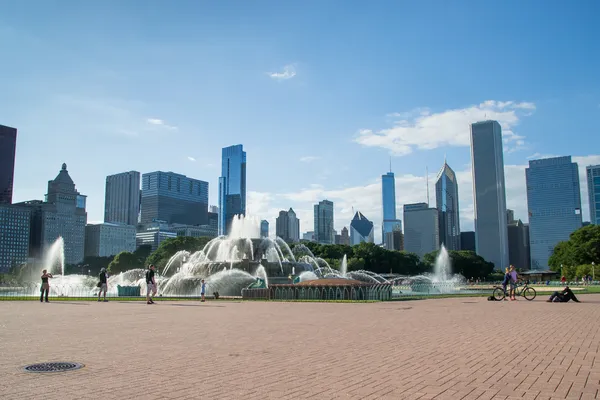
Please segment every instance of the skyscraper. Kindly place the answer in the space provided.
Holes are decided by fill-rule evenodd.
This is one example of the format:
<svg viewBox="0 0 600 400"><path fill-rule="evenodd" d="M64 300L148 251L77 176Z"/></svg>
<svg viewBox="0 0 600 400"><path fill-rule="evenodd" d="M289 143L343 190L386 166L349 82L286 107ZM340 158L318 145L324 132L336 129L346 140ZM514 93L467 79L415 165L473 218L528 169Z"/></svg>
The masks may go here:
<svg viewBox="0 0 600 400"><path fill-rule="evenodd" d="M328 200L324 200L314 205L314 240L319 243L326 244L334 244L334 203Z"/></svg>
<svg viewBox="0 0 600 400"><path fill-rule="evenodd" d="M531 269L544 270L548 268L548 260L555 247L559 242L568 240L571 233L582 227L581 202L578 164L571 161L571 156L529 160L529 166L526 170L527 201L529 216L529 226L531 261Z"/></svg>
<svg viewBox="0 0 600 400"><path fill-rule="evenodd" d="M0 204L11 204L12 202L13 183L14 175L15 161L16 147L17 129L8 126L0 125Z"/></svg>
<svg viewBox="0 0 600 400"><path fill-rule="evenodd" d="M404 249L405 251L414 253L421 257L428 253L439 249L439 229L438 212L436 208L430 208L427 203L417 203L413 204L404 204Z"/></svg>
<svg viewBox="0 0 600 400"><path fill-rule="evenodd" d="M387 233L391 233L395 230L401 229L401 221L397 220L396 209L395 178L394 173L390 171L386 174L382 176L382 208L383 212L382 233L382 242L386 244Z"/></svg>
<svg viewBox="0 0 600 400"><path fill-rule="evenodd" d="M458 185L456 175L445 161L444 165L438 174L435 186L436 188L436 205L438 212L440 244L442 244L449 250L460 250L460 223L459 214Z"/></svg>
<svg viewBox="0 0 600 400"><path fill-rule="evenodd" d="M300 235L299 220L296 216L296 214L292 208L287 211L283 210L279 212L279 215L276 219L276 235L286 241L291 242L298 242L300 239Z"/></svg>
<svg viewBox="0 0 600 400"><path fill-rule="evenodd" d="M243 144L222 148L222 172L219 181L219 235L227 234L229 230L231 222L234 216L240 214L245 215L246 211L246 153L243 149Z"/></svg>
<svg viewBox="0 0 600 400"><path fill-rule="evenodd" d="M589 202L590 218L590 222L593 224L600 225L600 165L593 166L586 166L586 172L587 182Z"/></svg>
<svg viewBox="0 0 600 400"><path fill-rule="evenodd" d="M471 124L470 129L474 208L474 217L476 248L477 254L495 265L495 269L502 269L509 266L507 231L505 183L503 157L502 134L500 124L496 121L484 121Z"/></svg>
<svg viewBox="0 0 600 400"><path fill-rule="evenodd" d="M137 225L140 208L140 173L136 171L130 171L108 176L106 177L105 196L105 207L104 222L107 223L131 225Z"/></svg>
<svg viewBox="0 0 600 400"><path fill-rule="evenodd" d="M350 245L356 245L362 242L373 243L374 241L374 229L373 222L369 220L359 211L357 211L354 216L351 222L350 227Z"/></svg>
<svg viewBox="0 0 600 400"><path fill-rule="evenodd" d="M156 171L156 172L142 174L141 224L147 224L156 221L164 221L168 224L204 225L208 223L208 182L190 178L184 175L168 172Z"/></svg>
<svg viewBox="0 0 600 400"><path fill-rule="evenodd" d="M269 222L266 220L261 220L260 226L261 236L261 237L265 238L269 236Z"/></svg>

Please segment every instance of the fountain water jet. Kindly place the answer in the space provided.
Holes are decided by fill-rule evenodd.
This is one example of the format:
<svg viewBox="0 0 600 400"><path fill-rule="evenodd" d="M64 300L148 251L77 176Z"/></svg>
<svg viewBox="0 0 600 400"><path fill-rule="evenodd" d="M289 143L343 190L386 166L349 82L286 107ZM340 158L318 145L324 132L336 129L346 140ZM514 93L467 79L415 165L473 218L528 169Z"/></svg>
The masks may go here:
<svg viewBox="0 0 600 400"><path fill-rule="evenodd" d="M45 255L43 265L46 270L51 274L59 274L64 276L64 270L65 266L64 257L64 240L60 235L56 240L48 249Z"/></svg>

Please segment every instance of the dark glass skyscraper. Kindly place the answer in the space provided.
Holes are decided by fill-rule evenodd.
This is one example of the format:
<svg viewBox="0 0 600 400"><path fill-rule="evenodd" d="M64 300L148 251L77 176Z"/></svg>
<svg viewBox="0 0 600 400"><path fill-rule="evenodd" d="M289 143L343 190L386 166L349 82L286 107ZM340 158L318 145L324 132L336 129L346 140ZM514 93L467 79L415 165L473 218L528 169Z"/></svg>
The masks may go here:
<svg viewBox="0 0 600 400"><path fill-rule="evenodd" d="M16 148L17 129L2 125L0 125L0 204L12 204L12 199L14 172Z"/></svg>
<svg viewBox="0 0 600 400"><path fill-rule="evenodd" d="M436 206L438 210L439 233L440 245L442 244L449 250L460 250L460 230L459 213L458 186L456 176L454 172L445 161L445 163L438 175L435 186L436 188Z"/></svg>
<svg viewBox="0 0 600 400"><path fill-rule="evenodd" d="M394 173L390 171L386 174L382 176L382 209L383 213L382 230L382 241L386 246L387 248L391 248L389 243L386 242L387 234L396 231L401 230L401 221L397 219L396 211L395 186L395 180Z"/></svg>
<svg viewBox="0 0 600 400"><path fill-rule="evenodd" d="M229 232L231 222L234 216L240 214L245 215L246 211L246 153L243 149L243 144L222 148L222 172L219 181L219 206L220 210L219 219L219 235L223 235Z"/></svg>
<svg viewBox="0 0 600 400"><path fill-rule="evenodd" d="M147 224L156 221L164 221L169 224L204 225L208 224L208 182L189 178L184 175L168 172L158 171L142 174L141 224Z"/></svg>

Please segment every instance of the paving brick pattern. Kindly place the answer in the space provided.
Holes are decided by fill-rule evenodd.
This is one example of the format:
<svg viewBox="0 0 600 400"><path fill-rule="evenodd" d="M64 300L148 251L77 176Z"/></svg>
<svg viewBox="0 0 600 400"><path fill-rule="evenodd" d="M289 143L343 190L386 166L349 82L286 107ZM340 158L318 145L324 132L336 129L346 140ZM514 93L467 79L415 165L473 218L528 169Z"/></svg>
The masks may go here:
<svg viewBox="0 0 600 400"><path fill-rule="evenodd" d="M160 302L154 306L138 303L57 302L48 304L36 302L0 302L0 399L55 399L408 399L597 399L600 395L600 295L583 295L584 303L551 304L543 301L489 302L482 298L469 298L361 304L237 302ZM21 368L28 364L47 361L71 361L85 363L85 368L77 371L49 374L25 373Z"/></svg>

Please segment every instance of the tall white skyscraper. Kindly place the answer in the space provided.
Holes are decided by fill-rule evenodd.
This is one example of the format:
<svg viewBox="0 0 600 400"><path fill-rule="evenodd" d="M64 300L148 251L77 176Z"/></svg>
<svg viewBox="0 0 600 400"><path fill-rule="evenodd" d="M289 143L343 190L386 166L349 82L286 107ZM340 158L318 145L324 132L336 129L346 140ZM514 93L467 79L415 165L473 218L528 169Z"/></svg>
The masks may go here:
<svg viewBox="0 0 600 400"><path fill-rule="evenodd" d="M328 200L324 200L314 205L314 238L318 243L327 244L334 244L334 203Z"/></svg>
<svg viewBox="0 0 600 400"><path fill-rule="evenodd" d="M526 170L527 200L529 219L529 228L531 263L531 268L537 270L548 270L548 261L555 247L559 242L568 240L571 233L582 227L581 201L578 164L572 162L570 156L529 160L529 166Z"/></svg>
<svg viewBox="0 0 600 400"><path fill-rule="evenodd" d="M587 182L589 202L590 218L590 222L593 224L600 225L600 165L593 166L586 166L586 172Z"/></svg>
<svg viewBox="0 0 600 400"><path fill-rule="evenodd" d="M487 261L494 263L496 269L503 269L509 266L506 207L505 180L503 158L503 150L501 126L497 121L484 121L471 124L470 128L473 187L476 252Z"/></svg>
<svg viewBox="0 0 600 400"><path fill-rule="evenodd" d="M140 211L140 173L136 171L130 171L108 176L106 177L105 198L105 207L104 222L129 225L136 225L138 221L138 215Z"/></svg>

